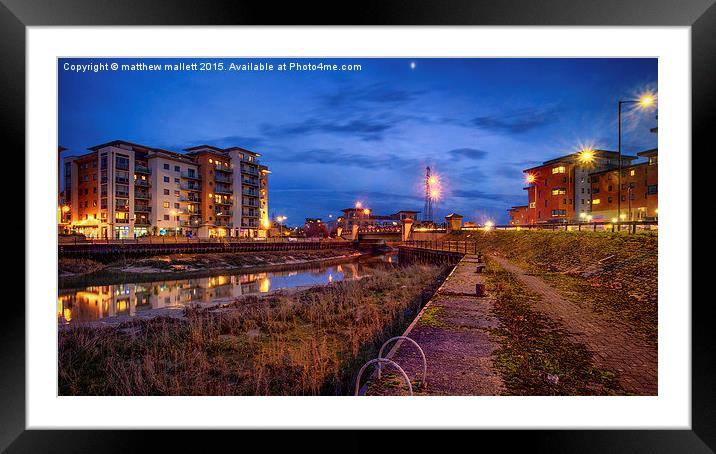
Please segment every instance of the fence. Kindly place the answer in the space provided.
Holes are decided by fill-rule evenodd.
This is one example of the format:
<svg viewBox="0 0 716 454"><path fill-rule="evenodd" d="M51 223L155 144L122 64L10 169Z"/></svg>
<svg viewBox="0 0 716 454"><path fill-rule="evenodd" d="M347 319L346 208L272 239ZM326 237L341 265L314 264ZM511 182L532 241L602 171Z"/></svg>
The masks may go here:
<svg viewBox="0 0 716 454"><path fill-rule="evenodd" d="M502 230L555 230L578 231L596 231L619 232L635 233L640 230L643 231L658 230L658 221L643 221L629 221L613 222L599 221L568 223L547 223L535 224L513 225L498 225L491 228ZM484 228L472 227L474 228L463 228L463 230L484 230Z"/></svg>
<svg viewBox="0 0 716 454"><path fill-rule="evenodd" d="M59 243L58 248L59 257L110 259L125 257L187 253L262 252L323 249L352 246L350 242L338 240L326 240L302 239L295 241L250 241L235 239L188 239L179 237L174 239L161 239L155 238L150 241L130 240L105 240L83 241L75 243Z"/></svg>
<svg viewBox="0 0 716 454"><path fill-rule="evenodd" d="M405 246L422 249L428 249L438 251L453 252L463 254L473 254L477 255L479 253L477 245L477 242L471 241L431 240L410 240L403 243Z"/></svg>

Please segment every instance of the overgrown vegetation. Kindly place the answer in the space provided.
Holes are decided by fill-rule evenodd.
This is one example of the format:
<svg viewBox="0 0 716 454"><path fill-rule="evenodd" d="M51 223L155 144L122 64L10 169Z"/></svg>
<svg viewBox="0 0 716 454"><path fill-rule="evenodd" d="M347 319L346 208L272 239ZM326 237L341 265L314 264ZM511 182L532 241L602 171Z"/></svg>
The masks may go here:
<svg viewBox="0 0 716 454"><path fill-rule="evenodd" d="M438 287L447 271L443 268L414 265L376 272L372 276L353 281L345 281L295 292L278 292L265 297L245 297L219 309L207 310L187 309L185 318L174 319L166 317L128 322L118 326L101 328L71 327L59 332L59 389L61 395L283 395L350 394L357 369L367 360L375 357L382 342L402 331Z"/></svg>
<svg viewBox="0 0 716 454"><path fill-rule="evenodd" d="M466 231L445 238L454 241L477 241L478 250L487 253L498 253L546 280L569 299L626 324L636 333L653 344L657 342L658 284L658 238L655 232L634 234L604 232L554 231Z"/></svg>
<svg viewBox="0 0 716 454"><path fill-rule="evenodd" d="M524 288L510 273L505 271L492 261L488 261L486 276L488 292L496 299L494 311L502 326L494 331L501 338L501 347L495 351L495 366L500 372L509 395L598 395L623 394L613 373L593 366L590 352L582 345L571 340L558 324L536 311L533 307L540 297Z"/></svg>

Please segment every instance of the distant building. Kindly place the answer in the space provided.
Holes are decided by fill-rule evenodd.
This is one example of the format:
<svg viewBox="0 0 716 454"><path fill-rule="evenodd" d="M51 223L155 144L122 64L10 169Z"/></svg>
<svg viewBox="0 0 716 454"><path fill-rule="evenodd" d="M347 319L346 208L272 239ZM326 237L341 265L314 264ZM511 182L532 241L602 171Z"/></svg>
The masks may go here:
<svg viewBox="0 0 716 454"><path fill-rule="evenodd" d="M531 181L525 189L528 195L527 224L541 223L560 223L577 221L591 212L591 187L589 175L596 172L617 167L619 162L618 153L613 151L601 150L590 150L588 155L584 152L570 154L546 161L542 165L527 169L523 171ZM627 167L636 157L622 154L622 166Z"/></svg>
<svg viewBox="0 0 716 454"><path fill-rule="evenodd" d="M346 231L352 231L353 225L357 224L361 228L366 228L370 227L377 228L395 227L400 226L405 219L410 219L415 220L419 211L406 210L402 210L390 215L378 215L373 213L371 209L367 208L347 208L342 210L344 214L339 220Z"/></svg>
<svg viewBox="0 0 716 454"><path fill-rule="evenodd" d="M646 158L646 161L622 168L621 189L621 220L655 220L658 216L658 148L637 153L639 157ZM593 221L610 221L615 218L619 217L618 208L619 204L618 169L610 169L590 174L591 182L591 213Z"/></svg>
<svg viewBox="0 0 716 454"><path fill-rule="evenodd" d="M172 235L192 235L202 237L225 236L244 237L265 236L270 225L268 218L268 168L258 162L258 153L236 147L226 149L205 145L189 148L184 154L119 140L88 148L92 152L85 155L65 158L64 163L64 188L67 228L93 238L130 238L147 234Z"/></svg>
<svg viewBox="0 0 716 454"><path fill-rule="evenodd" d="M528 224L529 222L528 214L529 210L528 205L523 205L521 206L514 206L509 209L509 223L512 225L521 225ZM469 223L465 223L466 228L471 226L466 225Z"/></svg>

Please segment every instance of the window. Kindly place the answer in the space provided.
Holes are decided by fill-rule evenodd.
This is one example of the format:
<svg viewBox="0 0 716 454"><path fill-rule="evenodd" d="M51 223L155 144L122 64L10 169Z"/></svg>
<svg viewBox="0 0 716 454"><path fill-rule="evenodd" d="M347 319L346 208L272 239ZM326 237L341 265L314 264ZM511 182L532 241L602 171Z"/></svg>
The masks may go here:
<svg viewBox="0 0 716 454"><path fill-rule="evenodd" d="M609 197L608 198L608 203L612 203L613 199L611 196Z"/></svg>
<svg viewBox="0 0 716 454"><path fill-rule="evenodd" d="M174 193L174 195L178 197L180 196L180 192L179 190L175 190Z"/></svg>
<svg viewBox="0 0 716 454"><path fill-rule="evenodd" d="M562 195L566 194L566 189L564 188L553 188L552 191L552 195Z"/></svg>
<svg viewBox="0 0 716 454"><path fill-rule="evenodd" d="M164 165L163 163L163 168L164 170L168 170L170 169L170 165L166 163Z"/></svg>
<svg viewBox="0 0 716 454"><path fill-rule="evenodd" d="M95 181L97 180L97 174L93 174L92 178L94 182Z"/></svg>
<svg viewBox="0 0 716 454"><path fill-rule="evenodd" d="M562 209L555 209L557 210L552 210L551 214L553 217L566 216L566 210Z"/></svg>
<svg viewBox="0 0 716 454"><path fill-rule="evenodd" d="M536 203L534 202L530 202L529 204L529 208L534 208L536 207Z"/></svg>
<svg viewBox="0 0 716 454"><path fill-rule="evenodd" d="M584 194L585 192L585 188L581 188L581 193Z"/></svg>
<svg viewBox="0 0 716 454"><path fill-rule="evenodd" d="M169 215L164 215L163 218L163 220L169 220Z"/></svg>
<svg viewBox="0 0 716 454"><path fill-rule="evenodd" d="M657 187L658 185L654 184L656 185L649 185L647 188L647 194L651 195L656 194L657 194Z"/></svg>
<svg viewBox="0 0 716 454"><path fill-rule="evenodd" d="M164 189L163 191L164 195L170 195L170 190L168 189Z"/></svg>
<svg viewBox="0 0 716 454"><path fill-rule="evenodd" d="M170 207L170 203L168 202L163 202L163 206L164 208L168 208Z"/></svg>
<svg viewBox="0 0 716 454"><path fill-rule="evenodd" d="M174 181L174 183L178 184L180 183L180 179L179 178L175 178Z"/></svg>
<svg viewBox="0 0 716 454"><path fill-rule="evenodd" d="M552 174L565 173L565 168L564 166L560 166L552 169Z"/></svg>
<svg viewBox="0 0 716 454"><path fill-rule="evenodd" d="M633 170L630 170L630 176L635 176L635 170L631 169Z"/></svg>
<svg viewBox="0 0 716 454"><path fill-rule="evenodd" d="M174 208L178 209L180 208L180 204L178 203L174 203Z"/></svg>
<svg viewBox="0 0 716 454"><path fill-rule="evenodd" d="M165 176L164 175L163 180L165 183L169 183L170 182L170 178L167 176Z"/></svg>
<svg viewBox="0 0 716 454"><path fill-rule="evenodd" d="M174 170L175 172L179 172L181 171L180 166L174 166Z"/></svg>
<svg viewBox="0 0 716 454"><path fill-rule="evenodd" d="M601 203L600 199L593 199L592 203L593 205L597 205Z"/></svg>
<svg viewBox="0 0 716 454"><path fill-rule="evenodd" d="M585 200L583 199L581 199L581 205L584 205L585 204Z"/></svg>

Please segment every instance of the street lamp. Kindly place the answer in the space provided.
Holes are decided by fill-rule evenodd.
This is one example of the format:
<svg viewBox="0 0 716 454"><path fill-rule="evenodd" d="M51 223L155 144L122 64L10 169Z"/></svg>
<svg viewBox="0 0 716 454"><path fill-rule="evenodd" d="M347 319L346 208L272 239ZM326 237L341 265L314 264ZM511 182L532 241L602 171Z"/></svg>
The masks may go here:
<svg viewBox="0 0 716 454"><path fill-rule="evenodd" d="M536 221L536 211L537 193L536 176L532 173L528 173L525 178L526 182L534 187L534 204L535 216L533 216L533 221L537 222Z"/></svg>
<svg viewBox="0 0 716 454"><path fill-rule="evenodd" d="M618 208L617 213L621 216L621 187L622 165L621 141L622 142L621 112L623 104L635 104L642 109L652 107L656 102L656 96L651 93L644 93L638 99L628 100L619 100L618 103L618 175Z"/></svg>

